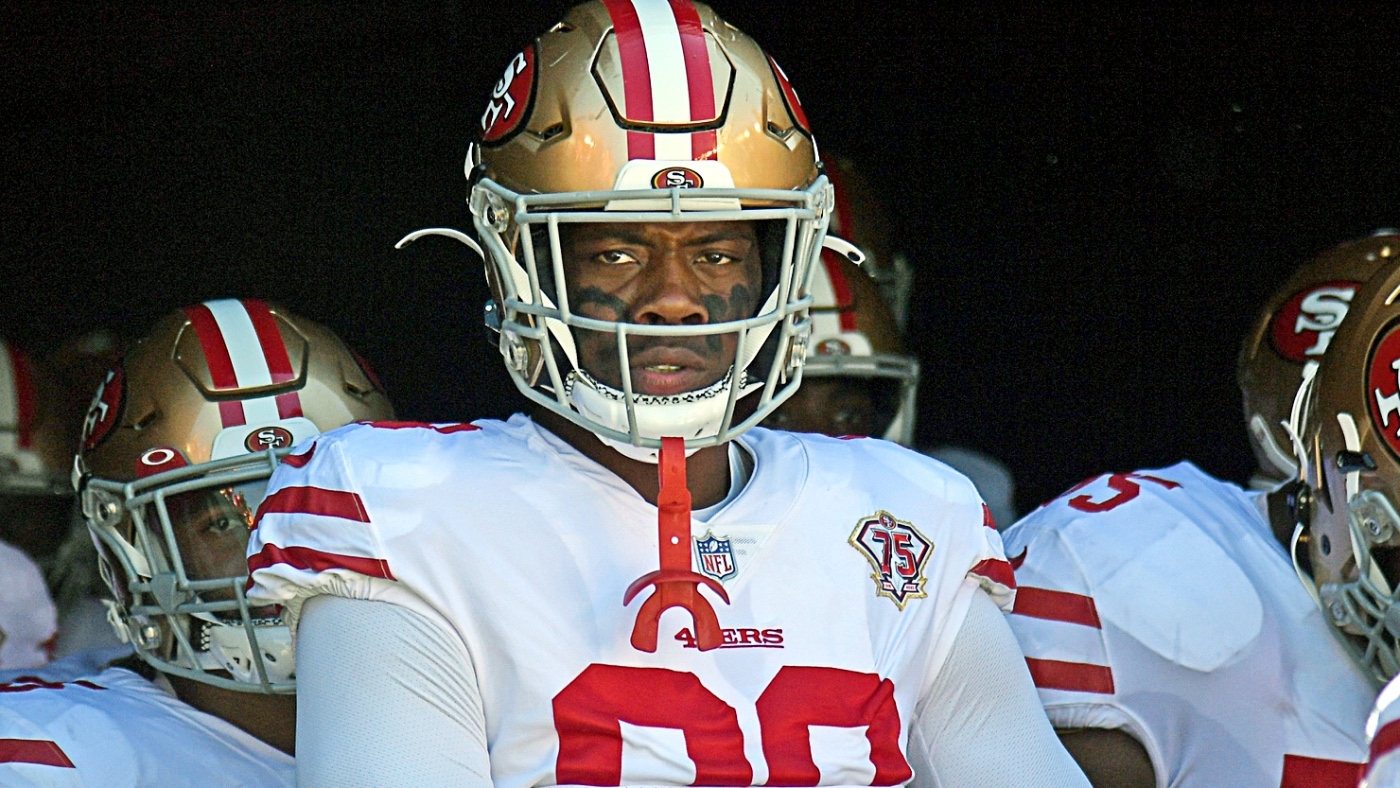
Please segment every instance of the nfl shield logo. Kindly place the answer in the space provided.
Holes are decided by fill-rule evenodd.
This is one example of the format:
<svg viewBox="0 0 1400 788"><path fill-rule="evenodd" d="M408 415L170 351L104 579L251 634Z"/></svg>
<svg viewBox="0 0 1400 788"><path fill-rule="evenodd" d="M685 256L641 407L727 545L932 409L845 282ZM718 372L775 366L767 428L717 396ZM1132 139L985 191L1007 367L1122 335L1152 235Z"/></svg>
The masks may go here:
<svg viewBox="0 0 1400 788"><path fill-rule="evenodd" d="M736 574L736 566L730 540L717 538L709 530L703 538L695 540L696 550L699 560L700 569L703 573L720 581L724 581Z"/></svg>

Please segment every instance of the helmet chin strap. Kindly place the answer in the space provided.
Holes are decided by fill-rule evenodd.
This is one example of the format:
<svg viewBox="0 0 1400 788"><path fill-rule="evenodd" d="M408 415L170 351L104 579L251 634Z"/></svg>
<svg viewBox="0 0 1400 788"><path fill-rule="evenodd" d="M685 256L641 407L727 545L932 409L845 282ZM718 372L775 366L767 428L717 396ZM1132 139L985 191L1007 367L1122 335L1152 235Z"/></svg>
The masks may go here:
<svg viewBox="0 0 1400 788"><path fill-rule="evenodd" d="M664 610L681 606L690 612L694 624L697 647L703 651L718 648L723 642L723 634L713 607L699 592L699 585L703 583L729 605L728 593L717 581L693 571L691 551L691 497L686 480L686 460L684 439L677 437L663 437L658 466L660 488L657 502L660 569L642 576L629 585L623 600L624 607L646 587L653 584L657 589L639 608L631 639L632 646L638 650L651 653L657 650L659 619Z"/></svg>

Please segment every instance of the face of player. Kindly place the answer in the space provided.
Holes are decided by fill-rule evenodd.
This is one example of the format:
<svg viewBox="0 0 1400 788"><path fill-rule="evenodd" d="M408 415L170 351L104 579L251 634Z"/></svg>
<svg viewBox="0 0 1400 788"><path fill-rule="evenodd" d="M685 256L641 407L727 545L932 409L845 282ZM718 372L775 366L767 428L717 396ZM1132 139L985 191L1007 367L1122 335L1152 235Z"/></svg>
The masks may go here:
<svg viewBox="0 0 1400 788"><path fill-rule="evenodd" d="M235 489L194 491L170 497L167 501L167 508L187 574L192 581L232 577L237 578L246 574L246 547L253 520L252 510L243 492ZM215 590L201 593L201 597L208 600L233 599L232 591Z"/></svg>
<svg viewBox="0 0 1400 788"><path fill-rule="evenodd" d="M875 401L869 386L861 384L865 382L838 378L805 378L799 390L763 423L766 427L796 432L820 433L832 436L857 435L872 435L876 427L877 418Z"/></svg>
<svg viewBox="0 0 1400 788"><path fill-rule="evenodd" d="M647 325L700 325L746 318L754 314L761 300L762 271L758 239L752 222L698 222L694 223L625 223L568 225L561 238L568 296L576 314L590 318ZM632 386L635 393L664 396L702 389L722 379L735 361L737 334L679 337L629 336L628 348ZM580 365L598 380L618 390L623 388L615 336L609 333L575 330Z"/></svg>

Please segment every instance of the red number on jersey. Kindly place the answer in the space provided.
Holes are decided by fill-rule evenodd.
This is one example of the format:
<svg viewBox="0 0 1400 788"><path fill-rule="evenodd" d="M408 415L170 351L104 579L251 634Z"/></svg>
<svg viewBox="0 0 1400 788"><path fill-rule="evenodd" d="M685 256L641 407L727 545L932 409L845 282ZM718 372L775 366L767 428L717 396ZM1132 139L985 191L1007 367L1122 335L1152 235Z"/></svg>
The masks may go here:
<svg viewBox="0 0 1400 788"><path fill-rule="evenodd" d="M694 674L658 668L593 665L586 669L554 698L553 707L560 747L555 776L559 783L617 786L621 782L622 741L620 722L644 726L680 729L685 737L687 754L696 766L696 785L750 785L753 771L746 757L735 710L704 687ZM830 668L783 666L755 703L760 724L763 750L769 769L768 785L799 786L816 785L821 777L810 750L809 726L866 727L875 773L873 785L892 785L907 781L913 774L898 744L901 726L890 680L874 675Z"/></svg>
<svg viewBox="0 0 1400 788"><path fill-rule="evenodd" d="M1137 482L1152 482L1168 490L1179 488L1180 483L1144 474L1128 473L1126 474L1112 474L1107 477L1107 486L1116 493L1101 501L1095 501L1092 494L1085 493L1070 498L1068 504L1071 508L1088 513L1098 513L1112 510L1135 499L1140 494L1140 486ZM1088 486L1103 477L1096 477L1080 484L1070 490L1066 495L1070 495Z"/></svg>

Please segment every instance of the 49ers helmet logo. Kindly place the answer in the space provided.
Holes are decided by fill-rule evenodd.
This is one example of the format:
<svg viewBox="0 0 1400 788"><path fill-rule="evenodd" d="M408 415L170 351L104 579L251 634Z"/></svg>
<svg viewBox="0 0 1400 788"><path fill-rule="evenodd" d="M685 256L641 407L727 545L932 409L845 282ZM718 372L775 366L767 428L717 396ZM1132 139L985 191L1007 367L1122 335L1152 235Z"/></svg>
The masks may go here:
<svg viewBox="0 0 1400 788"><path fill-rule="evenodd" d="M1400 319L1390 323L1380 334L1380 339L1373 344L1367 367L1367 380L1369 408L1373 426L1391 452L1400 458Z"/></svg>
<svg viewBox="0 0 1400 788"><path fill-rule="evenodd" d="M1345 317L1351 300L1360 285L1354 281L1332 281L1313 285L1294 294L1275 314L1270 325L1270 339L1275 350L1285 359L1299 364L1320 358L1325 352L1333 335Z"/></svg>
<svg viewBox="0 0 1400 788"><path fill-rule="evenodd" d="M293 442L293 436L287 429L277 426L270 426L254 430L245 438L244 445L248 452L256 452L290 447Z"/></svg>
<svg viewBox="0 0 1400 788"><path fill-rule="evenodd" d="M502 76L493 89L486 109L481 118L481 142L487 144L504 142L522 127L529 114L534 91L535 65L535 50L532 44L515 56L507 66Z"/></svg>
<svg viewBox="0 0 1400 788"><path fill-rule="evenodd" d="M670 167L657 172L652 179L652 187L658 189L680 188L684 189L699 188L703 187L703 179L696 171L683 167Z"/></svg>
<svg viewBox="0 0 1400 788"><path fill-rule="evenodd" d="M82 445L84 451L90 451L97 447L110 433L119 420L123 401L124 381L123 369L119 366L108 371L97 391L87 411L82 428Z"/></svg>

